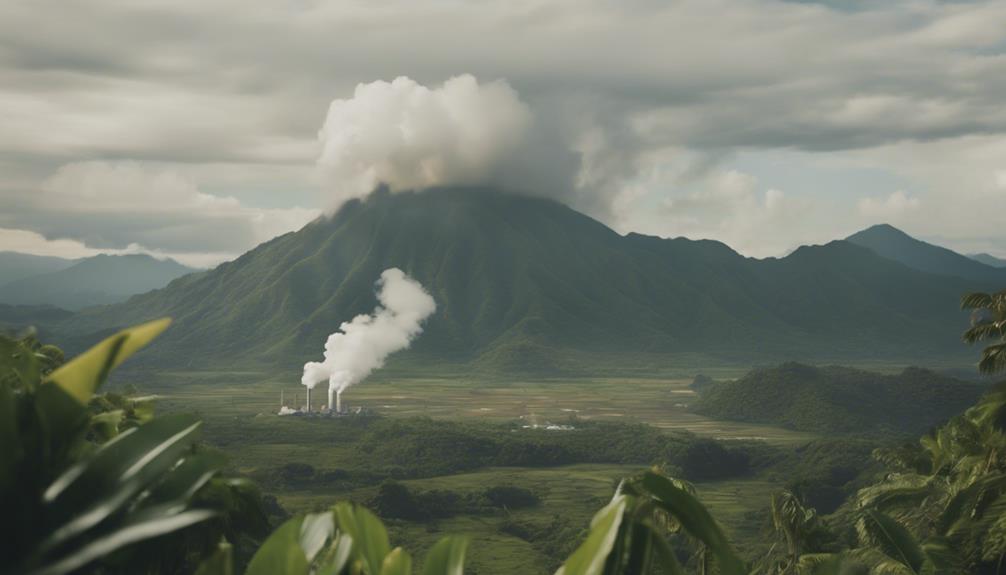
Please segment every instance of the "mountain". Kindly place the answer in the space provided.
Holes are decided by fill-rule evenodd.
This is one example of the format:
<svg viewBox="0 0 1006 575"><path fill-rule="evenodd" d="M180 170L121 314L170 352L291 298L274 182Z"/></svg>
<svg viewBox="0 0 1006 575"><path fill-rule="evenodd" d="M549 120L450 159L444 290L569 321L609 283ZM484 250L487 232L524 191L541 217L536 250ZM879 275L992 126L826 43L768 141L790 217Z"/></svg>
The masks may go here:
<svg viewBox="0 0 1006 575"><path fill-rule="evenodd" d="M784 259L747 259L719 242L618 234L597 221L553 201L482 190L456 188L397 194L382 192L345 204L333 217L318 219L299 230L276 238L211 271L180 277L166 287L116 305L84 311L52 328L63 333L66 342L84 342L91 335L161 316L173 316L175 325L141 356L146 362L194 365L266 365L295 371L305 359L319 359L326 337L345 321L375 307L374 282L385 268L399 267L426 285L439 306L411 350L393 358L393 362L447 371L454 366L497 373L651 373L714 362L718 364L799 358L970 361L973 351L958 343L968 320L956 307L961 294L971 287L965 279L924 274L845 241L799 249Z"/></svg>
<svg viewBox="0 0 1006 575"><path fill-rule="evenodd" d="M969 254L968 257L986 265L998 268L1006 268L1006 259L996 257L986 253L979 253L977 254Z"/></svg>
<svg viewBox="0 0 1006 575"><path fill-rule="evenodd" d="M899 262L909 267L922 271L936 274L957 276L977 281L975 289L1002 289L1006 284L1006 270L991 266L948 249L915 239L898 229L886 224L873 226L848 237L846 241L868 248L882 256Z"/></svg>
<svg viewBox="0 0 1006 575"><path fill-rule="evenodd" d="M102 254L80 260L66 268L22 278L0 286L0 303L21 305L51 305L71 310L97 305L116 303L126 300L129 296L165 286L172 280L195 271L172 260L160 260L147 255L119 255L115 256Z"/></svg>
<svg viewBox="0 0 1006 575"><path fill-rule="evenodd" d="M705 389L691 409L712 418L779 425L798 430L839 433L862 433L895 432L915 435L923 432L971 406L986 389L979 384L962 381L919 368L908 368L896 375L886 375L844 367L816 367L794 363L787 363L776 367L753 370L737 381L718 383Z"/></svg>
<svg viewBox="0 0 1006 575"><path fill-rule="evenodd" d="M0 285L42 274L58 271L70 267L79 260L75 260L48 256L41 256L16 252L5 251L0 253Z"/></svg>

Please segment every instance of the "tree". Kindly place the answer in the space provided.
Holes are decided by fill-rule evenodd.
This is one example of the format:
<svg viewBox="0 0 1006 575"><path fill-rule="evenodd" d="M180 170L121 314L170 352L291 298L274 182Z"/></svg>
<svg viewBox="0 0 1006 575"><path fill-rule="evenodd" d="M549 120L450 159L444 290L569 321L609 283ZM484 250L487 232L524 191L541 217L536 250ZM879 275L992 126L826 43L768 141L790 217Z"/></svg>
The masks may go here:
<svg viewBox="0 0 1006 575"><path fill-rule="evenodd" d="M962 309L972 309L971 326L963 335L964 341L971 344L983 341L997 341L984 347L978 367L981 373L989 375L1006 372L1006 289L997 293L972 293L963 297L961 303Z"/></svg>

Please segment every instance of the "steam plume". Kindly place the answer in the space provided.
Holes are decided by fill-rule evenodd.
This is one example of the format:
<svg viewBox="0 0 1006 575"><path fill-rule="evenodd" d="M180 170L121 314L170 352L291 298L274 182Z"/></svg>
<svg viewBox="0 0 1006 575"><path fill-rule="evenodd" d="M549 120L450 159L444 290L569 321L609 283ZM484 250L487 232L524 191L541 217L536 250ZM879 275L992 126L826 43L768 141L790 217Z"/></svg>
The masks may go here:
<svg viewBox="0 0 1006 575"><path fill-rule="evenodd" d="M338 332L331 334L325 343L324 362L309 362L304 365L302 384L311 389L321 382L329 380L329 409L333 408L333 394L341 394L345 389L363 380L374 370L382 367L387 356L397 351L408 348L411 342L422 330L421 323L435 311L436 305L433 299L421 284L396 268L390 268L383 272L376 284L379 303L371 315L357 315L352 321L342 323Z"/></svg>

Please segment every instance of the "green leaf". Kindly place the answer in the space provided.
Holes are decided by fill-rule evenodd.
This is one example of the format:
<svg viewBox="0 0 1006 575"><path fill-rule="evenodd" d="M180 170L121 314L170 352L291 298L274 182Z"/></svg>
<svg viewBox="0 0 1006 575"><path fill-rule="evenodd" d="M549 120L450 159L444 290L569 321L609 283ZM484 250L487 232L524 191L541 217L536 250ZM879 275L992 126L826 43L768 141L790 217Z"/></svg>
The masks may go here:
<svg viewBox="0 0 1006 575"><path fill-rule="evenodd" d="M179 457L195 442L200 424L185 416L170 416L156 419L140 427L129 430L108 443L93 456L73 466L53 482L43 494L43 501L49 509L47 514L59 522L43 544L43 548L50 548L87 531L127 505L138 493L162 477L177 464ZM178 501L183 507L186 501Z"/></svg>
<svg viewBox="0 0 1006 575"><path fill-rule="evenodd" d="M713 554L717 562L721 575L742 575L747 573L747 566L737 555L716 522L703 505L693 496L673 483L670 479L648 471L643 478L642 484L654 499L658 505L678 520L684 530L707 546Z"/></svg>
<svg viewBox="0 0 1006 575"><path fill-rule="evenodd" d="M890 517L875 510L869 509L864 511L864 526L871 537L883 553L908 568L916 574L920 574L926 559L925 553L920 545L905 527Z"/></svg>
<svg viewBox="0 0 1006 575"><path fill-rule="evenodd" d="M557 575L600 575L603 571L605 563L615 543L622 521L628 498L624 495L617 495L614 499L597 513L592 520L590 531L586 539L573 553L557 571Z"/></svg>
<svg viewBox="0 0 1006 575"><path fill-rule="evenodd" d="M368 572L373 575L379 574L384 558L391 551L386 529L379 519L363 507L355 506L349 503L339 503L333 508L338 528L350 536L353 542L353 555L355 559L365 564Z"/></svg>
<svg viewBox="0 0 1006 575"><path fill-rule="evenodd" d="M465 556L469 541L468 537L458 536L449 536L441 539L430 549L425 558L423 565L422 575L463 575Z"/></svg>
<svg viewBox="0 0 1006 575"><path fill-rule="evenodd" d="M110 371L162 333L171 323L170 318L163 318L124 330L104 340L56 370L46 378L46 382L51 382L59 386L83 405L87 404L97 388L106 380Z"/></svg>
<svg viewBox="0 0 1006 575"><path fill-rule="evenodd" d="M218 545L217 549L208 557L201 562L194 575L233 575L234 571L233 568L232 545L223 539Z"/></svg>
<svg viewBox="0 0 1006 575"><path fill-rule="evenodd" d="M301 527L299 539L300 544L309 563L314 561L314 559L334 533L333 517L331 512L327 512L316 514L310 514L304 517Z"/></svg>
<svg viewBox="0 0 1006 575"><path fill-rule="evenodd" d="M685 573L673 549L670 545L665 537L661 535L658 531L648 524L641 524L644 529L649 532L650 545L654 556L655 565L659 567L666 573L673 575L684 575Z"/></svg>
<svg viewBox="0 0 1006 575"><path fill-rule="evenodd" d="M309 568L309 564L300 543L300 535L303 518L298 517L287 521L268 538L254 555L244 575L307 575Z"/></svg>
<svg viewBox="0 0 1006 575"><path fill-rule="evenodd" d="M411 556L400 547L396 547L385 558L382 564L380 575L412 575L412 561Z"/></svg>
<svg viewBox="0 0 1006 575"><path fill-rule="evenodd" d="M338 535L326 551L317 568L316 575L337 575L342 572L348 561L353 548L353 542L351 537L347 534L343 533Z"/></svg>
<svg viewBox="0 0 1006 575"><path fill-rule="evenodd" d="M206 520L216 516L213 512L202 510L194 510L173 514L164 513L165 509L159 509L158 513L140 514L117 529L74 550L69 554L29 573L29 575L64 575L72 572L125 546L176 531Z"/></svg>

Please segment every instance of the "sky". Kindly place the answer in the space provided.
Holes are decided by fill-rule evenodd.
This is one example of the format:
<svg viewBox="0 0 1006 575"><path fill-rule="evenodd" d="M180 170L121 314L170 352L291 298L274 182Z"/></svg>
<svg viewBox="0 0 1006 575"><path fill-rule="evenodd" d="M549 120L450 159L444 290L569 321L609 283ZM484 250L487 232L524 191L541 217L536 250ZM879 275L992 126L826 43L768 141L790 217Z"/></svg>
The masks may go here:
<svg viewBox="0 0 1006 575"><path fill-rule="evenodd" d="M828 242L876 223L890 223L917 237L966 252L1006 253L1006 2L705 0L478 0L376 1L239 0L13 0L0 3L0 250L78 257L98 253L149 253L198 266L215 265L368 193L380 181L400 192L429 185L488 183L510 190L555 198L604 222L618 231L717 239L752 257L782 256L801 244Z"/></svg>

